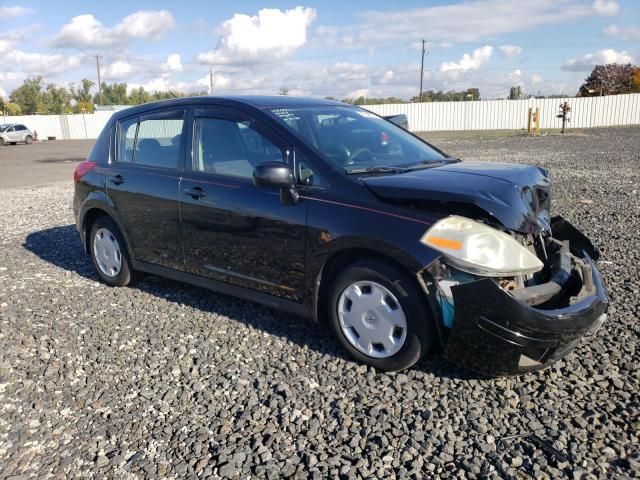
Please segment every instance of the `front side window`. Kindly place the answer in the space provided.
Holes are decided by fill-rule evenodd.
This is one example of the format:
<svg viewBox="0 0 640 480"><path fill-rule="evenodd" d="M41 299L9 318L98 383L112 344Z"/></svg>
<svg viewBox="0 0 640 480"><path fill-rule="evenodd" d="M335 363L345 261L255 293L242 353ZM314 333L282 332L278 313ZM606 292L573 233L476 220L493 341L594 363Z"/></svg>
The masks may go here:
<svg viewBox="0 0 640 480"><path fill-rule="evenodd" d="M270 113L282 124L300 136L332 164L343 169L348 173L370 168L383 167L408 168L443 160L445 156L402 128L358 107L338 106L312 106L296 108L273 108Z"/></svg>
<svg viewBox="0 0 640 480"><path fill-rule="evenodd" d="M245 178L252 178L255 166L268 161L276 161L285 162L286 157L284 151L270 140L253 121L238 121L229 119L202 117L196 118L194 137L194 163L193 167L195 171Z"/></svg>
<svg viewBox="0 0 640 480"><path fill-rule="evenodd" d="M132 119L121 122L119 132L119 150L118 161L140 165L176 169L178 165L182 140L182 132L184 121L182 112L170 112L168 113L161 113L156 116Z"/></svg>

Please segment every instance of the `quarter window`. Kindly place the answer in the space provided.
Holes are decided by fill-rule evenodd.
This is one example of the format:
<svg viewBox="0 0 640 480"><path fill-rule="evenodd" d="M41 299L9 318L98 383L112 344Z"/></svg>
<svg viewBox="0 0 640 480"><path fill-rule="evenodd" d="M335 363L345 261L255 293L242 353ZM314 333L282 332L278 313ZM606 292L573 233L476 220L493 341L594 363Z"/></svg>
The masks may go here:
<svg viewBox="0 0 640 480"><path fill-rule="evenodd" d="M132 163L133 159L133 153L135 145L135 140L138 124L137 119L133 119L129 120L126 120L120 123L119 134L119 147L118 162Z"/></svg>
<svg viewBox="0 0 640 480"><path fill-rule="evenodd" d="M286 157L282 149L278 147L262 133L253 121L238 121L223 119L222 118L197 118L195 123L194 150L194 170L204 172L246 178L251 178L256 165L269 161L279 161L284 162Z"/></svg>

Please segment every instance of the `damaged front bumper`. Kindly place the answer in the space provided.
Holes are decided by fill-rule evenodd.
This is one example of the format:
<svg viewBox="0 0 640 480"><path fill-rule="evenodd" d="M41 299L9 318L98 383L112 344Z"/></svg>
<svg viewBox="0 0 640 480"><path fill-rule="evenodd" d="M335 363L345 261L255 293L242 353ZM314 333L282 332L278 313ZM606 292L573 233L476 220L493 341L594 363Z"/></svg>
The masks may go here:
<svg viewBox="0 0 640 480"><path fill-rule="evenodd" d="M571 351L587 332L597 330L606 319L608 300L606 289L592 258L597 258L597 252L586 237L561 218L555 217L552 223L553 238L562 245L549 282L531 287L509 292L500 286L494 279L485 278L451 287L455 312L452 328L443 328L443 344L446 357L455 363L477 372L489 375L517 374L542 368L561 358ZM572 256L576 263L572 269L580 269L581 287L561 308L549 307L551 297L562 293L571 271L567 272L567 256Z"/></svg>

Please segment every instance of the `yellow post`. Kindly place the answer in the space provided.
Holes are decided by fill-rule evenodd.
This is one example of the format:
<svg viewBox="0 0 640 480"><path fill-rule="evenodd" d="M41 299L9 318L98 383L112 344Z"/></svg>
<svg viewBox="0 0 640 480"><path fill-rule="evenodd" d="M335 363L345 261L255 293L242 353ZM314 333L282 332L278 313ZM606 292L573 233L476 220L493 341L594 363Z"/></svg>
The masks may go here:
<svg viewBox="0 0 640 480"><path fill-rule="evenodd" d="M528 114L527 131L529 135L531 132L531 123L532 109L531 106L528 110Z"/></svg>
<svg viewBox="0 0 640 480"><path fill-rule="evenodd" d="M540 122L540 116L539 107L536 107L536 120L535 124L536 134L540 135L540 130L539 126Z"/></svg>

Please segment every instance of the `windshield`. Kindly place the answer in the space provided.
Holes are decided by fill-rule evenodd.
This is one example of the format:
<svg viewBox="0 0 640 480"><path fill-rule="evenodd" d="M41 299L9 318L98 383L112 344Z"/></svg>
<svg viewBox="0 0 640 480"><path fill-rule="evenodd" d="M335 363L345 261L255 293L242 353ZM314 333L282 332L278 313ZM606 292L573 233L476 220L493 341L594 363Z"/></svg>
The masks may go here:
<svg viewBox="0 0 640 480"><path fill-rule="evenodd" d="M318 150L325 158L348 173L371 171L390 170L412 167L428 163L442 161L446 157L400 127L358 107L340 106L318 106L295 108L272 108L271 113L283 124L303 137L307 142Z"/></svg>
<svg viewBox="0 0 640 480"><path fill-rule="evenodd" d="M2 124L4 125L0 125L0 132L3 132L11 126L11 124Z"/></svg>

